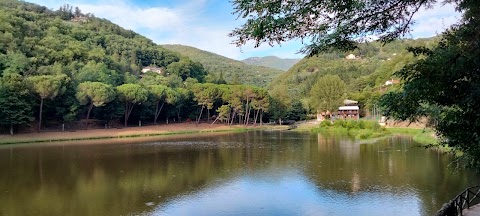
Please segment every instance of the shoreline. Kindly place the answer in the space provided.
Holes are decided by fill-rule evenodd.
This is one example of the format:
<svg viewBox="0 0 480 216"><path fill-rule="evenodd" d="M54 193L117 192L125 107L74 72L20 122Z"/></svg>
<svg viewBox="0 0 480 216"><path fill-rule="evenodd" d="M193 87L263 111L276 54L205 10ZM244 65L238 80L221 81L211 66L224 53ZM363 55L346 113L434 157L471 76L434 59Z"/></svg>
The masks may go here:
<svg viewBox="0 0 480 216"><path fill-rule="evenodd" d="M23 144L39 143L60 142L71 141L94 140L122 139L129 138L156 137L164 137L176 135L228 132L236 132L271 129L288 129L283 126L251 126L235 125L231 126L221 125L199 124L199 125L187 123L176 123L174 124L123 128L121 129L94 129L74 131L75 132L68 131L48 132L32 133L9 135L0 135L0 145Z"/></svg>
<svg viewBox="0 0 480 216"><path fill-rule="evenodd" d="M357 135L367 129L357 129L337 128L333 127L323 128L319 128L317 124L308 123L310 124L303 124L298 127L295 131L323 131L329 133L346 133L355 138L356 142L361 143L371 143L394 136L402 135L411 136L414 141L424 146L431 146L437 148L442 151L450 151L451 148L439 145L439 141L435 133L432 129L428 129L417 127L404 127L400 126L394 127L385 127L384 131L380 132L369 131L373 133L373 136L365 139L360 139Z"/></svg>

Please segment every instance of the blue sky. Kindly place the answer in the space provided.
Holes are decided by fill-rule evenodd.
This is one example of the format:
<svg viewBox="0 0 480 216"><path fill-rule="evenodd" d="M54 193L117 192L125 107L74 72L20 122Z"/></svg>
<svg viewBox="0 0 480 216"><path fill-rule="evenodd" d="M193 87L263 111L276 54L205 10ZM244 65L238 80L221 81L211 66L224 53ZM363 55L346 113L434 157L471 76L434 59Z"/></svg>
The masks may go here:
<svg viewBox="0 0 480 216"><path fill-rule="evenodd" d="M236 15L232 15L233 7L229 0L148 0L144 1L136 0L78 0L74 1L60 0L26 0L57 10L61 5L68 4L79 7L85 13L92 13L99 17L108 19L125 28L130 29L151 39L158 44L180 44L192 46L238 60L250 57L258 57L274 55L284 58L302 58L302 54L295 54L302 46L301 41L293 41L285 43L280 46L271 47L265 44L258 48L254 48L252 43L239 48L231 44L232 39L226 35L231 31L242 24L241 20L236 20ZM416 23L409 37L413 38L433 36L441 32L459 19L459 14L455 12L452 5L438 5L432 9L420 11L415 17Z"/></svg>

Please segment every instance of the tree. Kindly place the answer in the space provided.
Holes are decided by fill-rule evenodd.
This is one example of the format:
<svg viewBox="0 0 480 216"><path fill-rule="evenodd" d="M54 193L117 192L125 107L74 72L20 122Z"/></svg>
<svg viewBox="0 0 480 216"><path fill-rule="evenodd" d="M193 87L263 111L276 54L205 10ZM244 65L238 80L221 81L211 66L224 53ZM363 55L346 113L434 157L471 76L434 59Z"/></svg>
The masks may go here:
<svg viewBox="0 0 480 216"><path fill-rule="evenodd" d="M191 98L191 92L186 89L182 88L177 88L173 90L177 93L176 94L175 103L174 103L176 110L178 121L181 122L181 118L180 113L183 107L187 106L187 101L192 101Z"/></svg>
<svg viewBox="0 0 480 216"><path fill-rule="evenodd" d="M291 98L285 95L288 95L287 89L283 88L275 88L269 92L271 96L270 103L270 113L273 119L278 120L280 125L282 121L282 120L286 115L292 103Z"/></svg>
<svg viewBox="0 0 480 216"><path fill-rule="evenodd" d="M62 74L63 75L48 75L32 76L27 78L28 85L30 89L37 97L40 101L38 124L37 132L39 132L41 128L42 120L42 116L44 101L46 99L54 99L57 95L62 94L65 90L65 83L69 80L68 77Z"/></svg>
<svg viewBox="0 0 480 216"><path fill-rule="evenodd" d="M157 124L157 120L163 108L165 103L168 102L173 103L175 99L175 95L172 93L173 91L172 89L166 86L162 85L151 85L147 87L154 101L155 105L154 123L155 125Z"/></svg>
<svg viewBox="0 0 480 216"><path fill-rule="evenodd" d="M199 115L197 119L197 124L200 122L201 118L204 108L207 108L208 114L207 122L208 121L209 123L210 119L210 110L213 109L214 101L218 98L219 92L216 85L211 83L207 83L203 84L195 84L192 89L195 98L193 99L199 103L197 104L201 106L201 110Z"/></svg>
<svg viewBox="0 0 480 216"><path fill-rule="evenodd" d="M148 97L148 91L138 84L124 84L116 87L118 99L124 103L124 126L127 127L127 125L128 119L133 109L135 104L140 104L146 101Z"/></svg>
<svg viewBox="0 0 480 216"><path fill-rule="evenodd" d="M240 46L251 40L255 41L255 48L264 43L271 45L278 44L293 39L310 40L311 43L301 50L311 56L327 50L332 47L344 50L351 50L357 47L357 43L368 39L370 35L376 34L380 35L379 40L386 42L393 40L408 33L413 22L412 16L422 8L429 8L438 0L413 0L407 1L401 0L379 1L338 1L334 0L320 1L305 1L297 0L287 1L281 0L263 1L233 0L234 9L239 18L247 19L244 25L232 31L229 35L236 38L234 43ZM472 0L457 0L458 5L465 4Z"/></svg>
<svg viewBox="0 0 480 216"><path fill-rule="evenodd" d="M344 99L346 91L346 86L343 80L339 79L341 78L336 75L332 75L328 74L327 75L320 77L317 81L313 86L310 92L310 102L312 103L312 107L316 109L317 112L324 111L328 111L332 112L336 110L342 103Z"/></svg>
<svg viewBox="0 0 480 216"><path fill-rule="evenodd" d="M33 119L32 105L29 102L28 94L28 90L22 76L17 74L5 74L0 80L0 125L8 126L10 129L10 134L14 134L13 133L14 126L27 124L34 120Z"/></svg>
<svg viewBox="0 0 480 216"><path fill-rule="evenodd" d="M99 82L83 82L78 85L76 96L77 100L79 101L81 105L85 105L89 104L89 106L86 119L88 120L93 106L100 107L105 105L115 99L115 92L112 86L110 85Z"/></svg>
<svg viewBox="0 0 480 216"><path fill-rule="evenodd" d="M189 77L195 78L200 81L202 81L204 77L207 73L203 67L203 65L197 62L194 62L190 60L186 59L185 59L180 60L180 61L169 64L167 68L167 73L173 75L173 74L177 75L183 79L181 80L185 80Z"/></svg>
<svg viewBox="0 0 480 216"><path fill-rule="evenodd" d="M464 153L462 157L467 165L478 169L480 165L480 117L477 112L480 105L480 78L479 74L480 64L478 57L480 53L480 46L478 39L480 24L478 20L479 10L477 6L476 19L466 19L471 21L464 25L454 27L451 31L444 33L443 38L435 48L410 48L414 54L422 56L422 59L405 67L395 74L405 80L402 88L390 92L380 98L380 104L387 115L396 119L413 120L425 116L429 117L438 134L443 138L440 142Z"/></svg>

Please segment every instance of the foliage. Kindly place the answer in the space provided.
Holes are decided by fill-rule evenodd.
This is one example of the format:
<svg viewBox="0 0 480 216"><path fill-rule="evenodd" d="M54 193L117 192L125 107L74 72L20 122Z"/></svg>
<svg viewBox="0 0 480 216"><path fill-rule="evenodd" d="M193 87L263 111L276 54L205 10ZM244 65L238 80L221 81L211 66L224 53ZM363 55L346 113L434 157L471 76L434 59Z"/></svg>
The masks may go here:
<svg viewBox="0 0 480 216"><path fill-rule="evenodd" d="M134 106L134 105L143 103L143 102L147 101L148 95L148 91L140 85L138 84L124 84L116 87L118 99L124 103L125 104L124 109L124 126L127 127L128 120L133 110Z"/></svg>
<svg viewBox="0 0 480 216"><path fill-rule="evenodd" d="M381 1L307 1L294 0L286 2L282 0L262 1L234 0L235 12L239 17L246 19L245 24L231 32L230 36L237 38L233 41L239 46L253 40L257 48L263 43L271 45L278 44L293 39L310 40L311 44L307 45L302 51L310 56L317 54L321 51L325 51L331 48L350 50L356 47L358 41L367 40L369 35L381 32L379 40L384 41L390 41L409 32L409 28L412 23L412 16L423 7L428 7L436 2L432 0L422 0L410 1L394 0L385 2Z"/></svg>
<svg viewBox="0 0 480 216"><path fill-rule="evenodd" d="M5 74L0 80L0 125L10 126L10 133L13 134L13 127L19 125L25 125L29 123L33 120L33 115L32 106L29 102L28 91L26 84L22 79L21 75L15 74Z"/></svg>
<svg viewBox="0 0 480 216"><path fill-rule="evenodd" d="M267 86L270 82L284 71L272 68L252 65L248 65L242 62L192 47L180 45L161 45L165 48L179 53L193 60L201 63L209 73L213 76L213 80L219 79L221 73L222 74L226 82L232 84L242 84L253 85L263 87ZM216 84L222 84L221 82Z"/></svg>
<svg viewBox="0 0 480 216"><path fill-rule="evenodd" d="M421 47L409 49L414 54L423 58L407 66L396 74L405 81L403 88L390 92L381 98L381 102L386 114L396 119L415 119L422 116L428 116L433 119L435 129L442 138L442 143L465 153L463 158L466 163L473 167L480 167L480 118L478 114L480 91L480 77L478 73L480 66L478 59L480 48L477 37L480 25L479 16L480 4L476 1L459 1L458 6L464 13L463 22L453 27L442 35L442 39L434 48Z"/></svg>
<svg viewBox="0 0 480 216"><path fill-rule="evenodd" d="M43 107L45 99L54 99L58 94L62 94L66 89L64 84L68 81L68 77L62 74L63 75L46 75L32 76L27 78L28 85L30 89L30 91L34 93L38 98L40 100L39 115L37 131L40 131L42 123Z"/></svg>
<svg viewBox="0 0 480 216"><path fill-rule="evenodd" d="M377 121L366 120L348 120L336 119L332 125L331 121L325 120L320 123L318 130L326 130L341 131L345 132L359 140L363 140L380 137L384 135L390 133L386 129L380 126Z"/></svg>
<svg viewBox="0 0 480 216"><path fill-rule="evenodd" d="M337 110L339 106L341 106L345 97L345 93L346 89L345 84L338 76L334 75L329 75L329 74L319 78L312 88L310 92L310 101L313 105L311 107L317 110L317 112L324 111L328 111L333 112Z"/></svg>
<svg viewBox="0 0 480 216"><path fill-rule="evenodd" d="M97 107L101 107L115 99L115 92L112 86L110 85L99 82L84 82L79 84L76 95L77 100L79 101L81 105L85 105L90 104L90 106L87 115L87 120L89 119L91 110L93 106Z"/></svg>

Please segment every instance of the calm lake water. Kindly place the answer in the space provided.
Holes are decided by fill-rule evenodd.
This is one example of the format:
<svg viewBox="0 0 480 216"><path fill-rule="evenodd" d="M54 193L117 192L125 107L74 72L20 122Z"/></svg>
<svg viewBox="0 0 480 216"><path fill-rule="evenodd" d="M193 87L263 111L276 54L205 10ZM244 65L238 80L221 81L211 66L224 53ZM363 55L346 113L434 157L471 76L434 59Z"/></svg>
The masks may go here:
<svg viewBox="0 0 480 216"><path fill-rule="evenodd" d="M277 132L257 131L252 132L215 135L208 137L195 135L159 141L148 140L126 141L115 144L108 144L109 140L85 142L81 145L73 143L14 145L0 147L0 216L29 215L278 215L433 215L444 203L469 186L480 183L480 176L465 170L453 170L448 167L452 157L416 146L409 137L395 137L372 144L359 144L345 136L290 132Z"/></svg>

